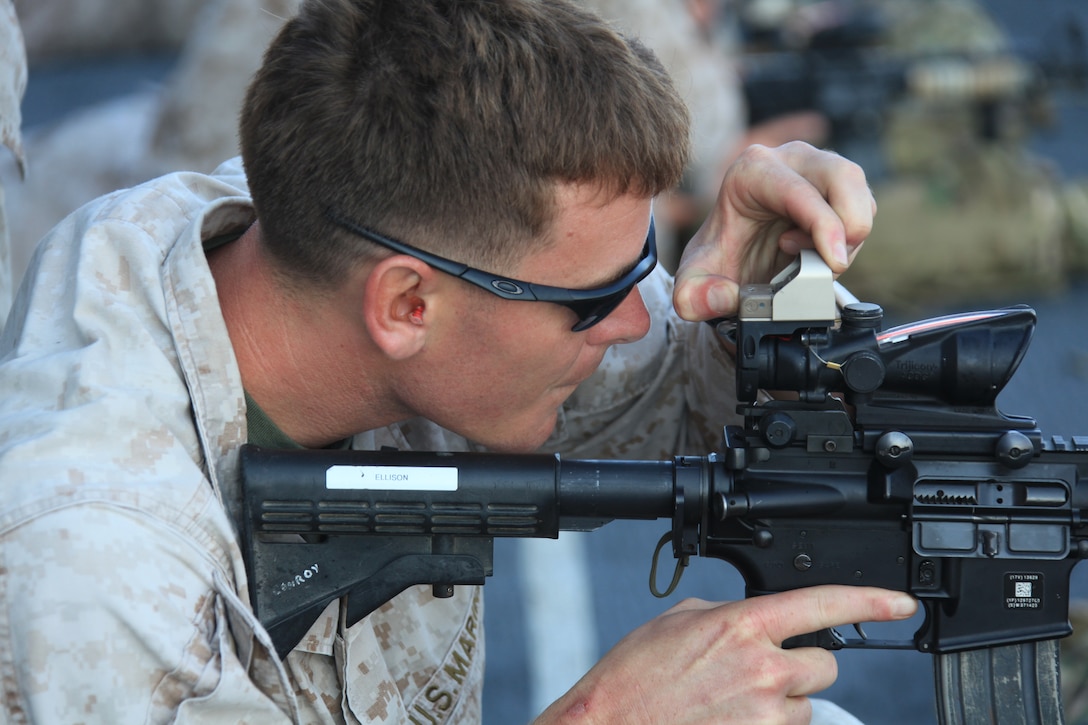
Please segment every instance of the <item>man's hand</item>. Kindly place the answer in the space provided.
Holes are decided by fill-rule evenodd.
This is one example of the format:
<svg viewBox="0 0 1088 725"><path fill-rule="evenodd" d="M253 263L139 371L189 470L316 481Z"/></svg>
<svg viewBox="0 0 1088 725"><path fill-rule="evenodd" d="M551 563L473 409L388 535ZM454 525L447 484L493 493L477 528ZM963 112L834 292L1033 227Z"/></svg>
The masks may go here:
<svg viewBox="0 0 1088 725"><path fill-rule="evenodd" d="M803 248L815 247L836 275L844 272L871 230L877 206L860 167L840 156L799 142L792 142L776 148L751 146L733 163L725 177L713 211L685 249L676 274L674 305L682 318L698 321L735 314L740 284L767 282Z"/></svg>
<svg viewBox="0 0 1088 725"><path fill-rule="evenodd" d="M852 623L906 619L916 612L917 602L906 594L865 587L820 586L722 604L688 599L627 635L565 695L540 716L538 723L611 723L636 724L733 723L752 725L760 723L809 723L812 711L807 696L829 687L838 676L834 654L820 648L781 649L782 642L789 637Z"/></svg>

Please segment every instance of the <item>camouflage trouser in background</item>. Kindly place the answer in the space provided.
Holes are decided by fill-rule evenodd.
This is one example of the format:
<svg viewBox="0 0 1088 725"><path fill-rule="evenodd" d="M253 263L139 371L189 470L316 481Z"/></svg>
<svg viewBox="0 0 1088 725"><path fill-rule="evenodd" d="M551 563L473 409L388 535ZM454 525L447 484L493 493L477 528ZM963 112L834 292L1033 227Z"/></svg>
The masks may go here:
<svg viewBox="0 0 1088 725"><path fill-rule="evenodd" d="M860 300L880 303L887 311L905 316L953 307L959 310L990 303L1006 304L1064 289L1071 279L1088 271L1088 183L1060 182L1045 163L1019 151L995 146L952 159L945 170L916 175L903 175L873 183L878 209L874 228L861 253L841 280Z"/></svg>

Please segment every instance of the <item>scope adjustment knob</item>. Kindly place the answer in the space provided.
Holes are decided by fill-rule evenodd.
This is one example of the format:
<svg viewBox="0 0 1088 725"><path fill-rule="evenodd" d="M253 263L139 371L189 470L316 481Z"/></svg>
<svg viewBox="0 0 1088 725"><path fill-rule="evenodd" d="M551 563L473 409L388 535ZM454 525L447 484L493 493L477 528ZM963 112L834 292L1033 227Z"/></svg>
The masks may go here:
<svg viewBox="0 0 1088 725"><path fill-rule="evenodd" d="M765 443L774 448L782 448L788 446L794 439L797 429L797 425L793 418L784 412L774 412L765 415L760 420L760 425Z"/></svg>
<svg viewBox="0 0 1088 725"><path fill-rule="evenodd" d="M879 328L883 319L883 309L878 304L863 302L857 302L846 305L841 312L841 318L844 325L856 328Z"/></svg>
<svg viewBox="0 0 1088 725"><path fill-rule="evenodd" d="M881 386L884 381L886 370L883 360L877 355L869 351L860 351L852 355L841 365L841 372L848 388L852 391L863 394L875 392Z"/></svg>

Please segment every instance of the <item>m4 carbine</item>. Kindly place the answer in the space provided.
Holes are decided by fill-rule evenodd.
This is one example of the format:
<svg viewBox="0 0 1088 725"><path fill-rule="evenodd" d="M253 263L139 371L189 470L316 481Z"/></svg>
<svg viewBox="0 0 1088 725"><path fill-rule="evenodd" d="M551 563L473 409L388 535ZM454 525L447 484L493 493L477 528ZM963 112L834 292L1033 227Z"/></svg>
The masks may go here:
<svg viewBox="0 0 1088 725"><path fill-rule="evenodd" d="M856 302L837 308L832 278L813 253L808 253L769 284L743 288L738 320L718 328L736 349L738 398L745 425L725 427L721 451L660 461L566 460L557 455L377 451L284 451L245 446L240 454L244 495L244 544L254 609L282 655L291 650L331 600L341 597L352 624L413 584L433 584L436 595L449 595L456 584L482 584L492 572L494 537L557 537L560 531L591 531L615 519L670 519L670 545L680 567L693 555L721 558L741 571L749 597L819 584L871 585L908 592L919 599L927 616L911 640L876 640L826 631L792 641L832 648L911 648L936 655L937 707L940 723L1061 723L1057 638L1068 635L1069 572L1088 552L1088 437L1044 439L1032 418L1005 416L994 402L1026 352L1036 321L1034 310L1020 306L935 318L882 331L880 307ZM762 390L778 391L775 399L756 402Z"/></svg>

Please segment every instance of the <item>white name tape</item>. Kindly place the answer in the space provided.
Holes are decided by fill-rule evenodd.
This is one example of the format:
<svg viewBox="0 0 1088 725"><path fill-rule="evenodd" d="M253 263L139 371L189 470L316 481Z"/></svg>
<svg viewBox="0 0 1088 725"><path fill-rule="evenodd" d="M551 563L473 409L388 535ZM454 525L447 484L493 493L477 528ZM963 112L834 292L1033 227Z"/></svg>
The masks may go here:
<svg viewBox="0 0 1088 725"><path fill-rule="evenodd" d="M326 474L326 489L357 490L435 491L456 491L458 487L458 469L454 467L418 467L337 465L329 468Z"/></svg>

